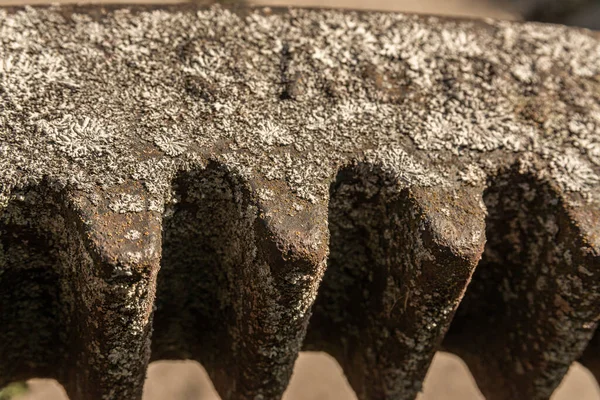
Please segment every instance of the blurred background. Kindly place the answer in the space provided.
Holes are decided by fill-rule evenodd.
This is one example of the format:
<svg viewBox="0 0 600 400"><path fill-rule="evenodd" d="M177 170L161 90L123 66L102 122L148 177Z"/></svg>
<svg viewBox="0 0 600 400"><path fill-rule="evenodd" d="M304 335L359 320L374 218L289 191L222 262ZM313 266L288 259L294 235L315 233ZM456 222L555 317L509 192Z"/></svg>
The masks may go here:
<svg viewBox="0 0 600 400"><path fill-rule="evenodd" d="M213 0L217 2L231 3L236 2L244 2L257 5L265 5L269 6L282 5L362 9L396 11L445 15L476 17L487 17L516 20L530 20L580 26L593 29L600 29L600 0ZM60 3L88 3L92 2L113 3L178 3L186 0L83 0L0 0L0 5L41 4Z"/></svg>
<svg viewBox="0 0 600 400"><path fill-rule="evenodd" d="M353 0L256 0L249 3L270 6L281 5L314 6L394 11L472 17L487 17L514 20L530 20L566 24L600 30L600 0ZM296 365L291 383L283 400L357 400L336 360L323 353L301 353ZM205 371L198 363L191 361L162 361L151 364L146 382L144 400L215 400L219 399ZM440 352L435 357L424 384L423 392L418 400L484 400L464 363L458 358L450 354ZM600 388L590 373L576 362L551 400L600 400ZM13 385L0 391L0 400L68 400L62 387L53 381L39 379ZM0 0L0 6L8 5L63 3L74 3L68 0L53 1L43 0ZM174 3L178 0L108 0L103 3Z"/></svg>
<svg viewBox="0 0 600 400"><path fill-rule="evenodd" d="M297 360L292 380L282 400L357 400L340 367L334 359L323 353L303 352ZM151 363L144 390L144 400L220 400L206 372L196 361L161 361ZM434 359L424 383L423 391L416 400L484 400L467 368L459 358L448 353L438 352ZM600 388L590 373L583 367L576 363L572 367L551 400L600 400ZM4 397L0 394L0 400L69 400L59 383L51 380L34 379L28 382L14 385L7 390Z"/></svg>

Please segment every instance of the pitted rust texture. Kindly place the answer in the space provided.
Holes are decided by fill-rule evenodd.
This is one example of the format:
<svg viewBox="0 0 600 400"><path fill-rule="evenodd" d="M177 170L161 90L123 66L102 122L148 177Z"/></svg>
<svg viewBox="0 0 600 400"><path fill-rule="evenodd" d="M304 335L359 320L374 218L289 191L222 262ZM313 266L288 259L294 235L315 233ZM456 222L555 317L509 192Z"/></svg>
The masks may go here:
<svg viewBox="0 0 600 400"><path fill-rule="evenodd" d="M548 399L573 361L580 360L598 376L598 334L594 337L600 313L600 42L593 32L543 24L453 20L397 14L330 11L173 7L121 7L9 8L0 10L0 384L32 377L54 377L62 383L72 399L139 399L149 360L188 357L203 363L223 399L278 399L285 389L299 350L320 349L335 355L360 399L410 399L416 396L435 351L441 348L458 353L467 363L488 399Z"/></svg>

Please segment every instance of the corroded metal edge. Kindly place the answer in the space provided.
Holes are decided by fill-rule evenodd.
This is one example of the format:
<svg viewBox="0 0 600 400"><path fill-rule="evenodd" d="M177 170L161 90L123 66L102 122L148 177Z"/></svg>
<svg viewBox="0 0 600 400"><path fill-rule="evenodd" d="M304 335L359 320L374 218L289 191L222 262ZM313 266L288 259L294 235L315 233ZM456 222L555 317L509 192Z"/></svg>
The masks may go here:
<svg viewBox="0 0 600 400"><path fill-rule="evenodd" d="M223 399L279 398L285 389L298 351L303 347L327 350L339 360L360 399L414 398L436 349L448 348L465 358L487 398L548 398L572 362L580 358L593 369L595 358L592 337L598 321L599 199L599 41L590 32L535 24L452 20L396 14L301 10L274 13L266 8L234 12L222 8L196 9L187 6L158 10L118 8L30 8L0 12L1 177L0 270L0 383L39 375L58 378L72 398L140 398L147 362L160 358L195 358L205 365Z"/></svg>

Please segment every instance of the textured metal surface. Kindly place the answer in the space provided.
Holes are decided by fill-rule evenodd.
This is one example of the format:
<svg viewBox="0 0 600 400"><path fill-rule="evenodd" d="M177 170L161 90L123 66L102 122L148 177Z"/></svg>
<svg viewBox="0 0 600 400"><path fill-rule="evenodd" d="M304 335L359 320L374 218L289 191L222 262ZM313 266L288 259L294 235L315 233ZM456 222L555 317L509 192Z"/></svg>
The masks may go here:
<svg viewBox="0 0 600 400"><path fill-rule="evenodd" d="M223 399L277 399L285 389L299 349L323 349L337 358L360 399L411 399L416 395L436 349L455 351L466 361L488 399L547 399L572 363L579 359L598 374L597 339L592 339L600 316L600 42L593 32L549 25L483 21L461 21L396 14L306 10L196 8L182 6L158 9L141 7L9 8L0 12L0 384L36 376L57 378L73 399L140 399L146 366L151 359L194 358L205 366Z"/></svg>

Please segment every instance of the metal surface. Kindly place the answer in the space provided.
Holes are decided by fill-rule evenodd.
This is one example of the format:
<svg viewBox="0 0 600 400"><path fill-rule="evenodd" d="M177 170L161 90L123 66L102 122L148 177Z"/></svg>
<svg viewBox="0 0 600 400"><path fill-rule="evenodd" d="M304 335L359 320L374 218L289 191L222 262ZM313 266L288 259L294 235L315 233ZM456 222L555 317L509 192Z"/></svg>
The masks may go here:
<svg viewBox="0 0 600 400"><path fill-rule="evenodd" d="M594 32L542 24L457 20L396 14L308 10L198 8L188 5L159 8L132 6L2 9L0 20L0 385L37 375L60 380L72 399L139 399L149 359L192 358L202 362L223 399L277 399L285 389L299 349L322 349L337 357L359 399L409 399L415 396L436 349L449 349L465 359L487 399L548 399L571 363L579 359L592 369L598 364L593 337L600 314L600 42Z"/></svg>

